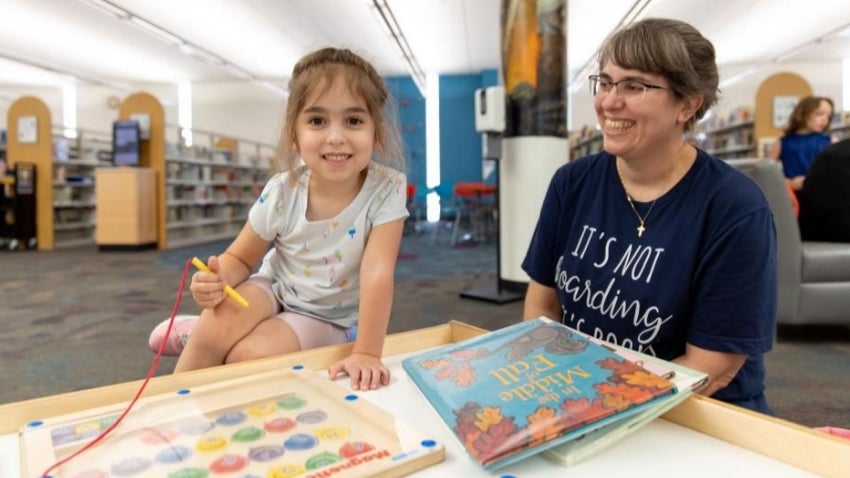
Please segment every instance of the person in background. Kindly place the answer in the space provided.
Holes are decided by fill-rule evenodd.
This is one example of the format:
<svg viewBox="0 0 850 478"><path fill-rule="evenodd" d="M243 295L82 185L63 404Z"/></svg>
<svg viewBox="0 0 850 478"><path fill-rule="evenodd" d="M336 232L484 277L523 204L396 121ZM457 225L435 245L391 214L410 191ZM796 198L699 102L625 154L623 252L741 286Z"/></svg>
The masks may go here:
<svg viewBox="0 0 850 478"><path fill-rule="evenodd" d="M760 412L771 413L764 392L765 369L762 355L772 348L776 324L777 294L776 232L768 202L758 186L733 167L686 142L685 135L717 100L718 74L713 44L691 25L677 20L655 18L642 20L611 35L602 46L598 59L599 72L589 77L597 117L603 136L604 151L575 160L558 168L551 181L522 267L530 277L523 313L525 319L545 316L598 338L703 371L711 380L701 393Z"/></svg>
<svg viewBox="0 0 850 478"><path fill-rule="evenodd" d="M845 139L829 146L818 154L808 171L800 196L800 206L799 223L802 240L809 241L842 242L850 242L850 139Z"/></svg>
<svg viewBox="0 0 850 478"><path fill-rule="evenodd" d="M406 183L400 137L388 105L391 101L385 84L372 65L358 55L346 49L324 48L304 56L293 68L280 145L285 170L270 179L250 211L248 220L240 233L221 255L208 258L209 272L198 271L193 275L190 290L197 305L203 309L175 366L175 373L347 342L356 323L358 332L350 355L328 368L331 380L345 372L355 390L374 389L389 382L389 370L382 364L382 350L392 306L395 266L406 216ZM245 309L224 294L228 283L251 304Z"/></svg>
<svg viewBox="0 0 850 478"><path fill-rule="evenodd" d="M807 96L799 101L790 115L788 124L781 137L773 143L768 153L769 158L779 160L782 164L784 175L788 179L793 190L798 191L802 188L807 172L816 155L831 143L830 137L825 133L829 127L834 111L834 104L830 98L816 96Z"/></svg>

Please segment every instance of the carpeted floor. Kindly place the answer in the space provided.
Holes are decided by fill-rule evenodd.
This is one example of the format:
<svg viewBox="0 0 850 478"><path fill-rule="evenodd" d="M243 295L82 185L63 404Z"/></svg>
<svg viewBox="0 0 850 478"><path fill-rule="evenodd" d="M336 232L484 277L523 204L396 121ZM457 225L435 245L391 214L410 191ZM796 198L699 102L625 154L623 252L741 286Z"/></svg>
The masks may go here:
<svg viewBox="0 0 850 478"><path fill-rule="evenodd" d="M186 261L195 255L205 259L210 254L220 252L227 243L213 243L191 248L165 251L119 252L100 252L94 247L48 252L0 252L0 404L9 402L144 378L154 355L146 348L149 331L172 312ZM448 232L441 231L436 244L431 244L429 234L405 236L397 271L397 281L390 332L400 332L459 320L492 330L521 319L522 302L499 305L458 296L465 289L493 286L496 282L495 246L491 243L448 246ZM850 373L850 328L809 328L780 330L779 342L768 356L768 398L778 416L808 426L830 425L850 428ZM156 374L169 374L174 367L174 358L164 358ZM179 313L194 313L195 307L187 293L185 302L178 307Z"/></svg>

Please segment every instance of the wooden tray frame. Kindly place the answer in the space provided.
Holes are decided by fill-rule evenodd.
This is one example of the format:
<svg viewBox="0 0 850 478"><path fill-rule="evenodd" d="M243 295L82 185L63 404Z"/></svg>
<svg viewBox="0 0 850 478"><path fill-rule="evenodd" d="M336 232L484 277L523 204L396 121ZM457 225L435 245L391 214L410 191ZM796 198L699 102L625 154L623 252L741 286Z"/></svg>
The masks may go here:
<svg viewBox="0 0 850 478"><path fill-rule="evenodd" d="M219 426L204 431L183 433L171 445L191 446L204 436L225 437L246 426L261 427L266 419L288 415L293 421L298 414L319 411L326 413L325 418L315 423L293 422L293 431L271 432L260 441L234 442L229 439L225 448L207 454L193 452L189 462L158 464L157 473L170 473L164 468L206 467L215 459L233 453L248 456L248 450L256 446L276 443L295 434L313 435L320 428L342 429L351 435L347 437L322 437L316 447L305 450L288 450L285 457L275 458L290 465L321 453L335 454L342 443L353 441L366 441L374 448L357 455L343 456L338 463L314 470L307 468L303 473L336 476L364 475L385 478L401 477L443 461L446 452L442 443L424 444L431 437L428 433L411 427L398 417L344 389L307 367L300 366L261 373L253 373L244 377L205 385L176 393L148 396L140 400L126 418L125 427L119 427L90 453L60 469L61 476L74 476L86 468L106 469L114 463L113 454L130 450L133 456L144 456L151 459L168 445L159 433L182 426L212 423L225 413L237 411L245 417L243 423ZM92 441L75 434L70 441L54 446L52 433L61 427L75 429L107 419L109 424L126 409L127 403L94 408L40 420L36 426L24 426L21 430L23 476L36 476L48 466ZM296 409L283 410L274 405L272 410L255 415L250 409L255 406L273 404L285 396L296 396L307 401ZM256 462L252 457L247 467L268 469L273 464ZM139 444L151 436L162 440L145 446ZM369 454L377 458L363 460ZM251 470L240 470L240 476ZM55 469L50 476L59 476Z"/></svg>
<svg viewBox="0 0 850 478"><path fill-rule="evenodd" d="M693 396L662 417L666 420L816 474L831 477L850 477L850 441L836 437L790 422L726 404L703 396ZM316 370L321 370L350 354L352 343L304 351L285 356L227 365L203 370L152 378L145 392L146 396L232 379L300 364ZM141 380L0 405L0 434L16 434L21 427L33 420L124 402L138 390ZM387 356L411 352L448 343L455 343L487 331L455 320L447 324L390 335L385 340L383 354Z"/></svg>

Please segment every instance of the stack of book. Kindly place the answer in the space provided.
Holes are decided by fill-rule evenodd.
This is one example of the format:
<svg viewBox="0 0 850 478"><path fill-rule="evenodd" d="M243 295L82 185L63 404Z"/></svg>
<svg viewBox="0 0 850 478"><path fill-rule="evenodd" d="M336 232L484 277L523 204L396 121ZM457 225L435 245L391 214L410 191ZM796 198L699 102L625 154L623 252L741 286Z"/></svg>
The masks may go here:
<svg viewBox="0 0 850 478"><path fill-rule="evenodd" d="M404 370L450 429L472 459L485 469L492 470L541 452L568 467L599 453L684 400L706 382L707 375L669 362L618 347L582 334L564 325L541 317L406 358L402 363Z"/></svg>

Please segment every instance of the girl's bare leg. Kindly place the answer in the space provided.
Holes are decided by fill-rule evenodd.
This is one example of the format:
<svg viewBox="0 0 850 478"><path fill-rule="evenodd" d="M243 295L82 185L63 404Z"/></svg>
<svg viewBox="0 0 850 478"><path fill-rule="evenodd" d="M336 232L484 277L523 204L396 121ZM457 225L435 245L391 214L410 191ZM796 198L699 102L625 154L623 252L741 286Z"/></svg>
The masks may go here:
<svg viewBox="0 0 850 478"><path fill-rule="evenodd" d="M259 323L254 330L245 336L235 344L225 358L225 363L232 363L280 355L301 350L299 341L291 326L276 317L271 317Z"/></svg>
<svg viewBox="0 0 850 478"><path fill-rule="evenodd" d="M205 368L223 364L228 354L235 344L254 330L260 322L276 313L277 306L262 288L249 282L238 286L237 290L251 305L247 308L243 308L228 297L214 309L205 309L201 314L184 349L180 355L174 370L175 373Z"/></svg>

